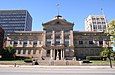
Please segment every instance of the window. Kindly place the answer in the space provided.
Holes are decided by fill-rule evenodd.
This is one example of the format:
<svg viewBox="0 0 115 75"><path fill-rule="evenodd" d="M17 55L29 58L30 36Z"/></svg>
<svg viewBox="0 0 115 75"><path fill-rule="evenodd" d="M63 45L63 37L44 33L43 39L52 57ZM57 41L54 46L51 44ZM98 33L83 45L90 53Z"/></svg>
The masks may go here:
<svg viewBox="0 0 115 75"><path fill-rule="evenodd" d="M33 45L37 45L37 41L35 41L34 40Z"/></svg>
<svg viewBox="0 0 115 75"><path fill-rule="evenodd" d="M56 43L55 41L56 45L60 45L60 41L56 41Z"/></svg>
<svg viewBox="0 0 115 75"><path fill-rule="evenodd" d="M96 22L93 22L93 24L96 24Z"/></svg>
<svg viewBox="0 0 115 75"><path fill-rule="evenodd" d="M50 50L47 50L47 55L45 56L50 57Z"/></svg>
<svg viewBox="0 0 115 75"><path fill-rule="evenodd" d="M31 54L31 50L28 50L28 54Z"/></svg>
<svg viewBox="0 0 115 75"><path fill-rule="evenodd" d="M99 20L99 18L96 19Z"/></svg>
<svg viewBox="0 0 115 75"><path fill-rule="evenodd" d="M18 54L21 54L21 50L18 50Z"/></svg>
<svg viewBox="0 0 115 75"><path fill-rule="evenodd" d="M33 44L34 47L37 46L37 41L34 41Z"/></svg>
<svg viewBox="0 0 115 75"><path fill-rule="evenodd" d="M83 41L79 41L79 44L83 44Z"/></svg>
<svg viewBox="0 0 115 75"><path fill-rule="evenodd" d="M18 42L16 41L14 41L14 44L18 44Z"/></svg>
<svg viewBox="0 0 115 75"><path fill-rule="evenodd" d="M93 41L89 41L89 44L94 44Z"/></svg>
<svg viewBox="0 0 115 75"><path fill-rule="evenodd" d="M27 46L27 41L24 41L23 44L23 46Z"/></svg>
<svg viewBox="0 0 115 75"><path fill-rule="evenodd" d="M92 18L92 20L95 20L95 18Z"/></svg>
<svg viewBox="0 0 115 75"><path fill-rule="evenodd" d="M39 44L41 44L41 41L39 41Z"/></svg>
<svg viewBox="0 0 115 75"><path fill-rule="evenodd" d="M98 29L102 29L101 25L98 25Z"/></svg>
<svg viewBox="0 0 115 75"><path fill-rule="evenodd" d="M106 29L106 25L103 25L103 29Z"/></svg>
<svg viewBox="0 0 115 75"><path fill-rule="evenodd" d="M26 45L27 43L27 41L23 41L25 42L22 44Z"/></svg>
<svg viewBox="0 0 115 75"><path fill-rule="evenodd" d="M69 41L65 41L65 46L69 46Z"/></svg>
<svg viewBox="0 0 115 75"><path fill-rule="evenodd" d="M97 22L97 24L101 24L101 22Z"/></svg>
<svg viewBox="0 0 115 75"><path fill-rule="evenodd" d="M29 44L32 44L32 41L29 41Z"/></svg>
<svg viewBox="0 0 115 75"><path fill-rule="evenodd" d="M93 29L97 29L97 26L95 25L93 25Z"/></svg>
<svg viewBox="0 0 115 75"><path fill-rule="evenodd" d="M104 20L104 18L101 18L101 20Z"/></svg>
<svg viewBox="0 0 115 75"><path fill-rule="evenodd" d="M39 54L41 54L41 50L39 50Z"/></svg>
<svg viewBox="0 0 115 75"><path fill-rule="evenodd" d="M99 45L103 45L103 41L99 41Z"/></svg>
<svg viewBox="0 0 115 75"><path fill-rule="evenodd" d="M22 44L22 41L20 41L19 44Z"/></svg>
<svg viewBox="0 0 115 75"><path fill-rule="evenodd" d="M102 22L102 24L105 24L105 22Z"/></svg>
<svg viewBox="0 0 115 75"><path fill-rule="evenodd" d="M36 54L36 50L33 50L33 54Z"/></svg>
<svg viewBox="0 0 115 75"><path fill-rule="evenodd" d="M26 52L26 50L23 50L23 54L27 53Z"/></svg>

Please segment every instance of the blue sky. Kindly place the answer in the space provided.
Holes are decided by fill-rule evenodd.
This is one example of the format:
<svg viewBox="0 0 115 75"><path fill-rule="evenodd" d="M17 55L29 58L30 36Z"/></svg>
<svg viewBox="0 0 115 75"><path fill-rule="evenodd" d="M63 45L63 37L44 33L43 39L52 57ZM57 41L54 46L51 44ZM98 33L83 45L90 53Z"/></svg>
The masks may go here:
<svg viewBox="0 0 115 75"><path fill-rule="evenodd" d="M74 22L75 23L74 27L74 31L75 30L83 31L84 29L84 20L88 15L93 14L97 14L97 15L101 14L101 8L103 8L104 13L106 16L108 20L109 21L113 19L115 19L115 0L1 0L0 3L0 9L24 9L29 11L33 19L33 23L32 30L36 31L40 31L44 28L42 28L42 23L46 22L50 20L55 16L57 15L57 9L56 5L59 1L60 3L60 15L61 15L67 20L71 22Z"/></svg>

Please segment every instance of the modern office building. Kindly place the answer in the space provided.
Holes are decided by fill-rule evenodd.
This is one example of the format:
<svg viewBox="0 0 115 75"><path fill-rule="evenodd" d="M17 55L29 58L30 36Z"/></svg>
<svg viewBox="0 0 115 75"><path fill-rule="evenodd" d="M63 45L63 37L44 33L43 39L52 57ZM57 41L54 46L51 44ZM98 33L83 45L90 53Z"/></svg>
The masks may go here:
<svg viewBox="0 0 115 75"><path fill-rule="evenodd" d="M9 32L10 33L16 31L31 31L32 29L32 18L28 11L26 10L0 10L0 26L4 29L5 33L6 36Z"/></svg>
<svg viewBox="0 0 115 75"><path fill-rule="evenodd" d="M0 26L0 51L3 47L4 37L4 31Z"/></svg>
<svg viewBox="0 0 115 75"><path fill-rule="evenodd" d="M81 58L85 58L87 56L95 56L99 55L102 47L107 47L111 46L109 44L110 39L108 35L107 37L103 32L83 32L73 31L73 28L74 24L65 20L62 16L58 15L52 20L42 24L43 26L43 31L28 31L16 32L12 33L7 36L6 47L10 45L15 47L16 49L16 54L17 56L21 56L37 58L40 60L44 59L45 60L71 60L75 58L76 57L77 59Z"/></svg>
<svg viewBox="0 0 115 75"><path fill-rule="evenodd" d="M85 20L85 31L89 31L102 32L106 29L107 25L107 20L105 16L103 15L89 15Z"/></svg>

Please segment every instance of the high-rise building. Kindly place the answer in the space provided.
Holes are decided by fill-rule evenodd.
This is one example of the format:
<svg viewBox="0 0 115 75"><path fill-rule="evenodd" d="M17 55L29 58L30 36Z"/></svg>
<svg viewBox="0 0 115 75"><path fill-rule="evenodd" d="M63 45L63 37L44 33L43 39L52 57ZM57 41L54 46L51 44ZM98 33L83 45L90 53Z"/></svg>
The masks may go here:
<svg viewBox="0 0 115 75"><path fill-rule="evenodd" d="M31 31L32 27L32 18L28 11L26 10L0 10L0 26L5 30L5 34L7 34L11 32L18 31Z"/></svg>
<svg viewBox="0 0 115 75"><path fill-rule="evenodd" d="M105 16L103 15L89 15L85 20L85 31L89 31L102 32L106 29L107 25L107 20Z"/></svg>

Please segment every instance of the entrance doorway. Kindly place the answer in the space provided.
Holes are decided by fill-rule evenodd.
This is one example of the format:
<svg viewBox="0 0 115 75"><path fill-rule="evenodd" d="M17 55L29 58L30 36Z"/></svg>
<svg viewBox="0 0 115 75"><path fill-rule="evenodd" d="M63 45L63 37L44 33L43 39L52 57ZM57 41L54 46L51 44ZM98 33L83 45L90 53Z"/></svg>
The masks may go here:
<svg viewBox="0 0 115 75"><path fill-rule="evenodd" d="M61 60L61 50L59 49L57 50L55 50L55 60Z"/></svg>

